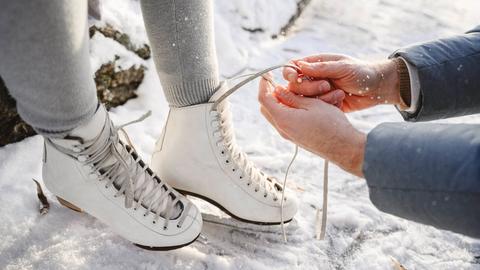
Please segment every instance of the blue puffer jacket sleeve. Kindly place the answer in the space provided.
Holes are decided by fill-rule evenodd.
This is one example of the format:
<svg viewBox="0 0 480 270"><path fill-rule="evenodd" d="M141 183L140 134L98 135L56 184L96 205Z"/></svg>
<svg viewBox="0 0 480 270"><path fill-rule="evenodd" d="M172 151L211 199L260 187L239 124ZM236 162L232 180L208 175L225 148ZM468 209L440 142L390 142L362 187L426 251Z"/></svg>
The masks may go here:
<svg viewBox="0 0 480 270"><path fill-rule="evenodd" d="M364 174L368 184L371 202L381 210L407 219L460 233L474 237L480 238L480 125L453 124L411 123L386 123L380 125L368 134L364 165Z"/></svg>
<svg viewBox="0 0 480 270"><path fill-rule="evenodd" d="M407 61L417 69L419 78L420 88L420 94L419 105L415 113L400 112L406 121L425 121L458 116L480 113L480 26L464 34L452 37L415 45L400 49L393 53L390 57L401 57Z"/></svg>
<svg viewBox="0 0 480 270"><path fill-rule="evenodd" d="M475 237L480 239L480 125L412 123L386 123L378 126L368 134L363 171L368 184L371 200L381 210L411 220ZM480 26L466 34L412 46L399 50L391 56L400 56L418 69L420 85L420 104L414 113L401 112L407 121L422 121L471 114L480 113Z"/></svg>

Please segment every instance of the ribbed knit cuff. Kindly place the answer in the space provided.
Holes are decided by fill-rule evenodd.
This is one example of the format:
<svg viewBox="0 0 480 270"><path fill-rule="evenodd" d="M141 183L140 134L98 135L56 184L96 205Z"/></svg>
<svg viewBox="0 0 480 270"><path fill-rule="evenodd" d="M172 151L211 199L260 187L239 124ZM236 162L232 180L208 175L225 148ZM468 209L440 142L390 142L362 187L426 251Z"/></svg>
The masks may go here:
<svg viewBox="0 0 480 270"><path fill-rule="evenodd" d="M411 86L408 68L406 64L402 59L396 58L395 57L394 61L396 65L397 73L399 77L399 88L400 96L403 102L406 106L406 107L410 107L411 105L411 101L412 97L411 92Z"/></svg>
<svg viewBox="0 0 480 270"><path fill-rule="evenodd" d="M174 84L166 86L163 86L164 93L166 97L167 101L171 107L181 107L194 105L207 102L214 93L219 84L219 79L215 78L216 79L207 79L196 81L184 81L179 84Z"/></svg>

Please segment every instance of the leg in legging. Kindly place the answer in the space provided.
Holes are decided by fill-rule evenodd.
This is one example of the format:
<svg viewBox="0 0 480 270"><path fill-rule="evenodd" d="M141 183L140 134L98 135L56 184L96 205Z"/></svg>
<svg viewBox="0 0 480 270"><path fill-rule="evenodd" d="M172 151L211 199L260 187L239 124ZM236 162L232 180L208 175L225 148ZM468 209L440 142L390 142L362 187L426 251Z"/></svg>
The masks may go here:
<svg viewBox="0 0 480 270"><path fill-rule="evenodd" d="M214 92L219 83L217 58L215 48L215 43L213 25L213 4L211 0L142 0L141 3L144 20L150 42L152 46L154 60L165 96L170 106L175 107L182 107L207 102Z"/></svg>
<svg viewBox="0 0 480 270"><path fill-rule="evenodd" d="M18 111L21 117L42 135L56 137L64 135L92 117L98 105L95 87L90 68L88 41L87 0L70 1L58 0L17 0L15 1L0 1L0 73L12 96L16 99Z"/></svg>

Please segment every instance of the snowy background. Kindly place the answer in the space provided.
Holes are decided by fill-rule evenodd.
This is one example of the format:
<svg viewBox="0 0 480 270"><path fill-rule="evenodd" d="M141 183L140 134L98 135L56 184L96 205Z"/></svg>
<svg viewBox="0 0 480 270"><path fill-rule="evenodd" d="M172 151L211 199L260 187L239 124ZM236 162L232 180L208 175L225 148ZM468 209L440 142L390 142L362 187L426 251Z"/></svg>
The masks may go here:
<svg viewBox="0 0 480 270"><path fill-rule="evenodd" d="M263 227L241 224L230 226L206 222L201 239L190 246L170 252L153 252L140 249L114 234L105 226L90 216L76 213L62 207L48 194L52 207L48 215L40 216L37 209L38 203L31 178L41 179L41 137L36 136L0 149L0 269L370 269L394 269L390 257L395 258L409 269L480 269L480 241L399 219L376 210L369 200L366 183L334 167L331 169L329 215L326 241L314 240L315 209L321 207L322 171L324 161L302 150L293 167L288 186L297 191L301 209L287 229L289 243L283 244L279 226ZM291 58L322 52L339 52L370 60L384 58L397 48L412 43L463 32L480 23L480 2L473 0L452 1L448 0L375 0L339 1L313 0L291 33L286 37L271 39L288 20L296 8L295 0L242 0L234 1L216 0L215 20L217 47L222 76L227 77L284 62ZM145 79L138 91L139 97L113 110L113 120L118 124L136 118L150 108L154 115L142 123L126 128L140 153L148 161L165 119L167 108L152 60L144 61L117 43L98 34L91 41L92 71L118 54L124 59L116 64L126 68L134 64L148 66ZM293 152L294 146L280 137L261 116L256 99L256 84L251 84L232 98L234 118L239 143L257 164L270 174L281 177ZM138 2L131 0L103 0L102 5L103 21L90 21L96 24L108 23L131 36L135 44L147 42ZM351 121L362 130L368 131L381 122L402 120L392 107L378 107L372 110L350 115ZM220 211L204 202L194 201L213 216L225 217ZM479 122L479 115L444 121L449 122ZM264 28L264 33L249 33L241 28Z"/></svg>

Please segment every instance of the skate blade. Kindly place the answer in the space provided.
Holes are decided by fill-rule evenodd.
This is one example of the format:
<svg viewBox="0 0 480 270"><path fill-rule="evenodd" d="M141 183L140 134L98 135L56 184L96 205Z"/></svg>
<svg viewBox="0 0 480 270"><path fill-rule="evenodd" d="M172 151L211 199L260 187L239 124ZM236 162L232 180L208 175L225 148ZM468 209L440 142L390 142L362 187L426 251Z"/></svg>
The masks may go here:
<svg viewBox="0 0 480 270"><path fill-rule="evenodd" d="M186 197L188 196L192 196L200 199L212 204L221 210L226 214L239 221L246 223L263 226L268 226L279 225L282 223L280 222L261 222L249 220L239 217L233 214L221 205L215 201L208 198L208 197L187 191L176 189L175 190ZM294 219L284 220L284 224L286 224L292 221Z"/></svg>
<svg viewBox="0 0 480 270"><path fill-rule="evenodd" d="M247 223L238 220L234 218L226 217L220 217L212 214L202 213L202 217L204 224L210 227L214 227L219 226L246 232L257 233L264 233L271 234L280 235L283 233L279 229L279 225L268 225L258 226L257 224ZM298 226L294 220L288 225L287 230L287 235L294 235L296 230L298 229Z"/></svg>
<svg viewBox="0 0 480 270"><path fill-rule="evenodd" d="M158 247L154 247L146 246L138 244L132 243L136 246L142 249L150 251L168 251L182 248L183 247L187 246L195 242L199 238L200 234L199 234L191 241L187 243L179 245L174 246Z"/></svg>

